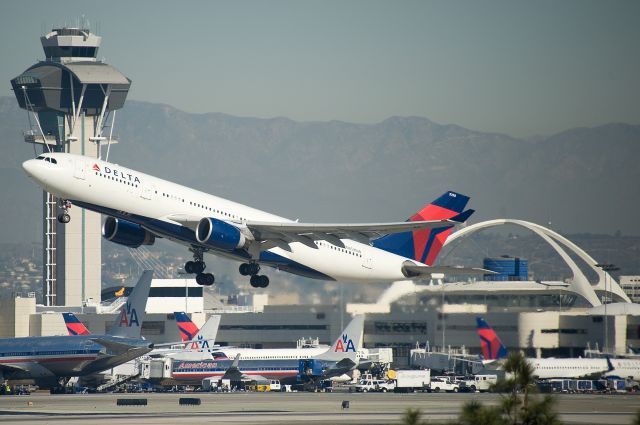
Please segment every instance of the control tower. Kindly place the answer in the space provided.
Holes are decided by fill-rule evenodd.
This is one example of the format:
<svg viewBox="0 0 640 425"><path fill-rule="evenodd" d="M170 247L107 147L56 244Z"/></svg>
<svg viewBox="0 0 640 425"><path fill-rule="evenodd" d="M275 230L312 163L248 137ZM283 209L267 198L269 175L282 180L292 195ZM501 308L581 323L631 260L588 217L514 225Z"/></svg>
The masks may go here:
<svg viewBox="0 0 640 425"><path fill-rule="evenodd" d="M91 158L100 158L102 146L107 145L107 152L113 141L111 137L116 110L122 108L132 81L113 67L96 59L102 38L85 28L56 28L40 39L46 58L32 66L11 81L12 87L20 107L29 111L32 127L23 134L25 142L41 145L43 152L64 152L84 155ZM74 206L67 210L54 196L45 192L43 196L43 242L44 250L43 287L44 305L79 306L88 301L100 302L101 286L101 215ZM81 179L85 178L87 162L78 162L75 177Z"/></svg>

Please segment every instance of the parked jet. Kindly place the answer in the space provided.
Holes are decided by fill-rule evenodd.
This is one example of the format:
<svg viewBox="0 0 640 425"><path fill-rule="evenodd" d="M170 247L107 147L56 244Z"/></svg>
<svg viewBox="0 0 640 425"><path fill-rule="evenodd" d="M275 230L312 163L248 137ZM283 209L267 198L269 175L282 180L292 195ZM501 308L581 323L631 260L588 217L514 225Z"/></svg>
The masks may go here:
<svg viewBox="0 0 640 425"><path fill-rule="evenodd" d="M24 379L33 380L46 385L56 384L71 377L87 375L114 367L144 354L152 350L153 344L139 338L153 271L145 271L120 312L113 323L111 335L90 335L25 337L0 339L0 381Z"/></svg>
<svg viewBox="0 0 640 425"><path fill-rule="evenodd" d="M154 345L154 349L148 354L151 357L168 357L194 360L201 359L209 359L212 349L216 349L215 343L221 315L212 315L200 330L196 324L192 322L188 315L184 312L175 312L176 323L181 334L183 341L181 342L159 343ZM62 313L70 336L71 335L90 335L90 331L85 326L73 313Z"/></svg>
<svg viewBox="0 0 640 425"><path fill-rule="evenodd" d="M556 378L578 378L598 373L611 377L630 378L635 380L640 379L640 360L634 359L612 358L580 358L527 358L527 361L534 367L534 375L541 379ZM495 332L484 319L477 317L477 330L480 338L485 364L495 363L497 367L502 367L501 360L507 356L507 349Z"/></svg>
<svg viewBox="0 0 640 425"><path fill-rule="evenodd" d="M213 360L203 361L174 361L172 373L174 380L184 383L190 383L199 384L204 378L230 376L231 372L235 378L241 376L243 380L278 379L286 383L296 383L300 374L307 379L326 379L349 372L357 366L358 360L358 350L361 346L364 316L356 316L347 326L331 346L324 348L324 352L309 358L293 358L283 355L272 358L261 358L243 359L240 351L232 351L234 359L227 356L222 350L212 353Z"/></svg>
<svg viewBox="0 0 640 425"><path fill-rule="evenodd" d="M465 222L474 211L465 209L469 197L450 191L426 206L405 222L358 224L326 224L300 223L107 162L67 153L48 153L23 163L24 170L42 188L58 197L61 211L58 218L62 223L71 220L67 210L72 204L107 215L102 234L107 240L133 248L154 243L156 237L162 237L187 246L193 253L193 260L185 263L185 272L196 274L196 280L201 286L214 284L214 274L205 273L204 253L208 252L241 262L239 274L251 276L250 283L253 287L267 287L269 282L268 276L258 275L262 265L315 279L370 282L374 281L389 282L399 280L428 278L432 273L467 274L487 274L486 270L432 265L454 225Z"/></svg>

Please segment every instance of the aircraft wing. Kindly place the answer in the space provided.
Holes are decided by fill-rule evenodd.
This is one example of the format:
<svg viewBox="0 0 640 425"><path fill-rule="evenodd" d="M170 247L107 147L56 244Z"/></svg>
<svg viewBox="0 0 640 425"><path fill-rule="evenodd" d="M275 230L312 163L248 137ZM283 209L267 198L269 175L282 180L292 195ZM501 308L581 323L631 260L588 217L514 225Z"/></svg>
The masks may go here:
<svg viewBox="0 0 640 425"><path fill-rule="evenodd" d="M0 363L0 375L16 373L24 374L28 374L32 378L40 378L51 377L55 375L48 369L40 364L36 362L22 362L20 363L13 363L9 364L5 363Z"/></svg>
<svg viewBox="0 0 640 425"><path fill-rule="evenodd" d="M115 341L107 339L97 337L95 338L91 338L91 340L103 346L109 350L113 353L117 355L125 353L131 350L139 348L140 347L133 346L128 344Z"/></svg>
<svg viewBox="0 0 640 425"><path fill-rule="evenodd" d="M483 275L498 274L495 272L490 270L479 268L469 268L454 266L430 266L414 264L403 264L403 270L407 277L416 277L423 276L428 277L433 274L439 273L447 275Z"/></svg>
<svg viewBox="0 0 640 425"><path fill-rule="evenodd" d="M264 222L254 221L238 222L230 221L230 223L247 229L251 234L253 239L260 244L260 251L276 247L291 251L289 243L298 242L315 249L318 248L314 241L323 240L344 249L344 244L340 239L351 239L368 245L371 239L390 234L425 229L448 227L463 223L473 214L474 210L470 209L449 219L439 220L394 222L386 223L360 223L356 224L342 223L309 223L287 222ZM166 218L194 230L196 229L201 217L192 216L183 214L174 214L166 217Z"/></svg>

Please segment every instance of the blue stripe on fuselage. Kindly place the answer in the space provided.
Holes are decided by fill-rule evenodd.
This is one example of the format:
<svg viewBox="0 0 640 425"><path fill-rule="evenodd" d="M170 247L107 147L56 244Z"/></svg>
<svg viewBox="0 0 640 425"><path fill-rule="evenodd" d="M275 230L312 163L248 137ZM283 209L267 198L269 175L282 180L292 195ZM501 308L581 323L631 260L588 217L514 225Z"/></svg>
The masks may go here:
<svg viewBox="0 0 640 425"><path fill-rule="evenodd" d="M196 246L202 248L207 251L222 253L233 256L237 261L250 261L251 257L245 250L237 249L230 251L218 250L199 243L195 237L195 232L185 226L143 216L131 214L105 207L79 201L70 201L76 205L89 210L138 224L156 234L178 240L184 244L191 246ZM262 251L259 258L259 262L289 273L314 279L334 281L335 279L316 270L292 260L269 251Z"/></svg>

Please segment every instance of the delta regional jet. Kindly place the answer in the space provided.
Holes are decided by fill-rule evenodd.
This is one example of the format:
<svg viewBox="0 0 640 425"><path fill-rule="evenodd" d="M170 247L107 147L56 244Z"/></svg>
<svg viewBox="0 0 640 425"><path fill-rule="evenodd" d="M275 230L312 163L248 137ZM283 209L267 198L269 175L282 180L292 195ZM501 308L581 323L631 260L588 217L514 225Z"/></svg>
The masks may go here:
<svg viewBox="0 0 640 425"><path fill-rule="evenodd" d="M465 269L454 267L432 266L438 253L455 225L465 222L474 211L465 209L469 197L453 192L447 192L425 207L405 222L358 224L324 224L302 223L284 218L104 161L66 153L46 153L23 163L24 170L38 185L58 198L60 211L58 220L66 224L71 218L67 211L72 204L107 216L103 226L103 235L107 240L133 248L154 243L156 237L162 237L187 246L193 254L193 261L185 262L185 272L196 274L197 284L209 286L214 283L214 275L206 272L203 254L207 252L241 262L239 269L240 275L249 276L252 287L267 287L269 278L258 274L262 265L311 278L326 280L373 282L428 278L432 273L475 274L492 273L481 269Z"/></svg>

